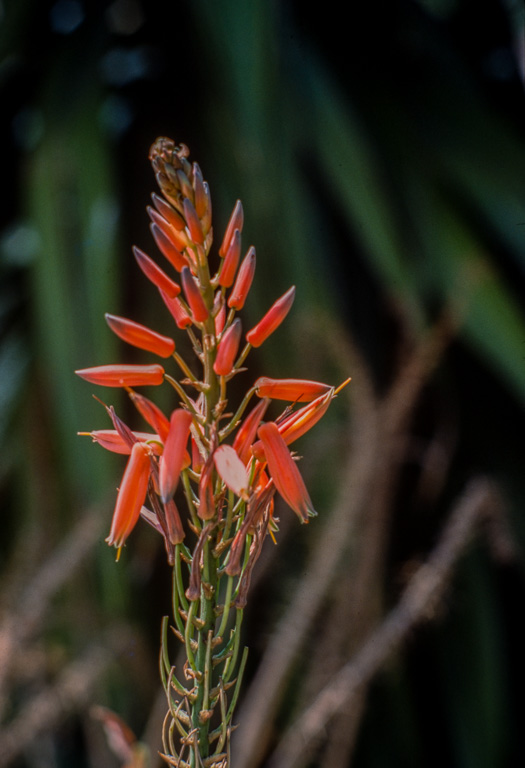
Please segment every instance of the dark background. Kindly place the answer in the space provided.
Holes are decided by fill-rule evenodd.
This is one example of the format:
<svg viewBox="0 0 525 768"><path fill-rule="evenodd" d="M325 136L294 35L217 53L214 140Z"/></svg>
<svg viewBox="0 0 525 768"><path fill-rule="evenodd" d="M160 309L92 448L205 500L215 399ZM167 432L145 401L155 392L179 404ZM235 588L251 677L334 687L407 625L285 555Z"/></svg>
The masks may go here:
<svg viewBox="0 0 525 768"><path fill-rule="evenodd" d="M245 687L248 691L275 631L298 593L345 478L393 387L445 310L455 318L449 342L404 404L409 414L394 436L400 447L387 455L371 452L376 482L341 534L349 539L267 722L271 734L234 768L263 766L286 729L396 603L407 580L435 544L458 498L473 477L492 480L502 504L496 521L479 527L465 547L438 607L395 649L354 709L339 716L305 759L304 766L452 766L474 768L521 765L525 757L518 707L523 686L524 525L525 287L525 173L524 44L525 10L519 0L423 0L349 4L224 0L94 2L11 0L0 5L1 184L0 235L0 488L2 531L0 538L0 764L24 768L117 765L89 708L99 703L117 712L154 751L160 720L156 659L160 618L169 608L169 576L160 541L143 527L134 534L118 566L104 542L122 463L75 432L107 426L103 411L72 370L106 362L144 360L115 342L103 321L104 312L120 313L172 334L170 318L134 265L132 243L155 255L145 209L155 185L148 161L149 146L159 134L187 143L211 186L218 242L237 196L245 206L244 244L258 247L257 277L244 315L250 324L293 282L298 296L290 321L261 351L250 374L354 381L332 406L329 416L301 445L302 467L320 516L303 530L282 508L280 542L263 557L246 616L246 642L251 648Z"/></svg>

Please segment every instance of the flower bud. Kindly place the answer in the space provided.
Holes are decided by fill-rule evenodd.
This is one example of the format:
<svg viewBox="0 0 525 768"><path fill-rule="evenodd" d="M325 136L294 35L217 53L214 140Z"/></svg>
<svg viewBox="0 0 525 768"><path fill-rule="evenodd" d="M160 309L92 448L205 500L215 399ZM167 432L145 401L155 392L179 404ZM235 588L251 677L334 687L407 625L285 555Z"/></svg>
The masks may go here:
<svg viewBox="0 0 525 768"><path fill-rule="evenodd" d="M154 193L152 193L152 200L159 214L177 231L183 231L186 225L183 218L170 204Z"/></svg>
<svg viewBox="0 0 525 768"><path fill-rule="evenodd" d="M105 317L108 324L115 334L128 343L134 346L154 353L164 358L171 356L175 350L175 342L171 339L133 321L106 313Z"/></svg>
<svg viewBox="0 0 525 768"><path fill-rule="evenodd" d="M236 280L227 302L229 307L239 311L243 308L247 295L251 287L255 271L256 261L256 255L255 248L251 246L242 262L238 272Z"/></svg>
<svg viewBox="0 0 525 768"><path fill-rule="evenodd" d="M295 292L295 286L293 286L276 301L259 322L259 323L246 334L247 341L254 347L259 347L279 326L283 321L290 310L294 300Z"/></svg>
<svg viewBox="0 0 525 768"><path fill-rule="evenodd" d="M179 248L179 244L174 242L175 238L174 236L175 230L171 229L170 233L167 224L165 228L161 228L158 223L154 222L149 226L158 248L175 269L180 272L183 267L189 263Z"/></svg>
<svg viewBox="0 0 525 768"><path fill-rule="evenodd" d="M224 257L227 252L235 230L238 229L241 233L242 231L244 217L242 204L240 200L237 200L229 221L222 243L219 249L219 256Z"/></svg>
<svg viewBox="0 0 525 768"><path fill-rule="evenodd" d="M91 383L112 387L131 386L152 385L156 386L162 384L164 380L164 369L159 364L147 365L138 365L112 364L83 369L75 371L77 375Z"/></svg>
<svg viewBox="0 0 525 768"><path fill-rule="evenodd" d="M170 297L162 291L160 291L161 297L176 323L178 328L184 329L192 324L192 319L179 299Z"/></svg>
<svg viewBox="0 0 525 768"><path fill-rule="evenodd" d="M194 279L188 267L184 267L181 272L181 277L182 285L187 302L193 315L193 319L197 322L203 322L207 319L209 314L197 284Z"/></svg>
<svg viewBox="0 0 525 768"><path fill-rule="evenodd" d="M129 390L128 393L132 402L144 419L152 428L156 430L162 442L165 442L169 431L170 423L165 415L156 404L139 393Z"/></svg>
<svg viewBox="0 0 525 768"><path fill-rule="evenodd" d="M200 221L193 204L189 199L185 198L183 202L184 215L190 234L190 236L194 243L201 245L204 243L204 237Z"/></svg>
<svg viewBox="0 0 525 768"><path fill-rule="evenodd" d="M172 279L168 277L165 273L154 261L138 248L133 248L134 255L139 266L148 279L161 291L171 298L176 297L181 291L180 286L175 283Z"/></svg>
<svg viewBox="0 0 525 768"><path fill-rule="evenodd" d="M224 334L219 344L216 358L213 367L216 374L220 376L225 376L231 373L237 354L241 337L242 328L240 319L237 318Z"/></svg>
<svg viewBox="0 0 525 768"><path fill-rule="evenodd" d="M237 228L233 234L233 235L229 246L221 266L218 283L223 287L229 287L233 284L239 261L241 246L241 236L240 232Z"/></svg>

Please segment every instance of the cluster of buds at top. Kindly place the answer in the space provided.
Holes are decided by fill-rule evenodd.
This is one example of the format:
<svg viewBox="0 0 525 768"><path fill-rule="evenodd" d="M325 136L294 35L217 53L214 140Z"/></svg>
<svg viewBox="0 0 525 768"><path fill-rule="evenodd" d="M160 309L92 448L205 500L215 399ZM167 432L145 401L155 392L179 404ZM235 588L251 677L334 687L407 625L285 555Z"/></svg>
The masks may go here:
<svg viewBox="0 0 525 768"><path fill-rule="evenodd" d="M296 379L257 378L233 410L228 399L228 382L242 371L251 348L260 346L281 324L292 307L296 288L288 289L245 334L237 313L243 308L254 277L257 254L252 246L242 256L243 207L236 202L212 270L209 257L213 236L210 193L198 165L188 160L188 148L161 138L153 145L150 156L161 194L152 194L153 206L148 208L154 241L167 262L161 266L137 247L133 253L142 272L157 288L178 329L188 335L195 357L191 364L177 352L176 340L124 317L105 315L110 329L124 341L160 358L162 362L105 365L76 371L83 379L98 385L124 388L150 431L135 431L122 421L112 406L106 406L113 427L86 433L107 450L129 456L117 497L108 543L120 550L141 517L162 535L173 572L173 631L186 646L184 681L176 678L166 649L167 619L162 626L161 673L170 708L163 738L166 763L184 768L226 766L231 723L243 665L239 660L239 630L252 570L267 534L275 531L274 497L277 492L304 524L316 513L290 446L321 419L338 390L321 382ZM168 415L136 388L168 384L176 391L177 405ZM272 400L288 403L280 416L271 420L266 417ZM171 357L182 374L176 377L164 369ZM210 731L214 711L220 711L220 724ZM187 513L179 514L179 496L185 498ZM230 705L225 691L236 682ZM229 624L233 608L236 615L234 628ZM179 734L179 747L174 742L174 732Z"/></svg>
<svg viewBox="0 0 525 768"><path fill-rule="evenodd" d="M210 192L197 163L189 162L187 147L162 138L152 146L150 157L162 195L152 194L153 207L148 207L153 238L169 265L160 266L137 247L133 250L139 267L158 290L179 329L187 330L202 371L200 376L177 354L175 340L129 319L106 314L108 325L122 340L162 358L174 357L184 378L174 379L159 362L142 365L104 365L77 371L78 375L90 382L111 387L124 387L152 433L132 431L110 408L113 428L86 433L108 450L130 455L118 495L108 543L120 549L141 515L162 533L171 563L174 548L187 534L173 498L182 476L190 513L189 527L199 533L202 520L226 521L233 494L235 515L228 515L240 531L244 517L249 517L251 529L270 519L276 490L304 523L316 513L289 446L323 416L336 390L319 382L295 379L275 380L264 377L253 383L234 415L227 413L227 383L241 368L251 348L260 346L280 325L293 305L295 287L286 291L245 335L244 347L241 320L235 315L244 305L255 274L256 254L252 246L241 259L242 203L237 201L219 249L220 262L213 276L210 270L209 255L213 236ZM157 386L169 381L180 398L179 406L167 417L152 401L132 389L136 386ZM286 412L274 421L262 422L271 399L308 404ZM254 394L262 401L245 416L248 404ZM239 562L225 564L229 570L240 567Z"/></svg>

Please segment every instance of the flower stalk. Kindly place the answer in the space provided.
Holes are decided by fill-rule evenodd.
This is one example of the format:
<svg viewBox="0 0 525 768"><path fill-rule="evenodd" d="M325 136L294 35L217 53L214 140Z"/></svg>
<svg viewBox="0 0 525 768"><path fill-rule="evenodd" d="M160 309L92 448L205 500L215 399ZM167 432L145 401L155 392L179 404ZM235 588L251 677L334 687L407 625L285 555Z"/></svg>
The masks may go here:
<svg viewBox="0 0 525 768"><path fill-rule="evenodd" d="M164 360L164 367L156 363L140 365L111 364L78 370L77 374L92 384L126 388L137 411L153 432L131 429L108 407L114 428L84 432L105 449L128 456L107 542L121 551L140 517L162 536L172 574L172 617L163 619L161 633L160 673L167 699L162 756L166 764L186 768L228 768L230 764L230 735L247 652L241 650L241 628L252 572L268 533L273 537L274 496L277 492L305 524L315 512L295 459L287 445L310 429L323 415L337 391L330 385L307 380L258 378L236 404L229 396L229 380L246 372L244 364L252 349L261 345L279 327L292 307L296 288L291 287L244 337L238 311L244 307L255 274L255 250L252 245L241 262L241 236L245 212L237 200L219 250L217 271L209 269L212 237L210 192L198 164L190 162L188 148L163 137L155 142L149 156L161 191L152 195L154 208L148 207L153 238L173 275L168 274L138 247L133 252L142 272L155 285L176 326L175 333L187 333L196 358L191 364L175 351L176 341L131 320L107 313L108 326L124 341ZM135 387L171 385L177 396L169 417L152 401L135 391ZM186 660L182 670L171 665L168 639L172 633L183 644ZM266 421L272 401L291 401L283 414ZM182 380L168 368L172 361L183 374ZM260 398L247 415L246 410L254 394ZM185 501L186 513L178 512Z"/></svg>

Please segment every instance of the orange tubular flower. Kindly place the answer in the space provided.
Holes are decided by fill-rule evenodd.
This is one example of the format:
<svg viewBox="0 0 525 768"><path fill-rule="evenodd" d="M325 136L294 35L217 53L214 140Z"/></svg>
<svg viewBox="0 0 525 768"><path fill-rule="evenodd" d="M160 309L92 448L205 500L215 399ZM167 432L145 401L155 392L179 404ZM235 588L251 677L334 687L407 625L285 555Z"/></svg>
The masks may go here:
<svg viewBox="0 0 525 768"><path fill-rule="evenodd" d="M334 390L332 387L326 394L321 396L294 412L282 419L277 425L279 431L286 443L288 445L298 439L308 431L323 417L327 410L330 403L334 396ZM264 460L264 451L261 440L252 445L252 453L259 460Z"/></svg>
<svg viewBox="0 0 525 768"><path fill-rule="evenodd" d="M213 366L215 373L220 376L226 376L232 372L233 367L238 350L241 336L242 327L240 319L237 318L224 334L219 344L216 359Z"/></svg>
<svg viewBox="0 0 525 768"><path fill-rule="evenodd" d="M272 399L289 401L290 402L309 402L320 396L327 394L333 388L326 384L314 381L295 379L274 379L267 377L260 377L255 383L256 394L260 397L269 397Z"/></svg>
<svg viewBox="0 0 525 768"><path fill-rule="evenodd" d="M163 367L157 364L149 365L136 365L115 364L111 365L104 365L74 371L75 373L85 380L95 384L112 387L152 385L156 386L162 384L164 380L164 371Z"/></svg>
<svg viewBox="0 0 525 768"><path fill-rule="evenodd" d="M181 272L181 278L183 290L194 319L197 322L203 322L207 319L209 314L199 289L188 267L184 267Z"/></svg>
<svg viewBox="0 0 525 768"><path fill-rule="evenodd" d="M316 515L308 492L298 469L275 423L270 422L259 426L258 435L262 442L266 459L271 476L277 490L284 500L298 516L303 523L307 523L309 518Z"/></svg>
<svg viewBox="0 0 525 768"><path fill-rule="evenodd" d="M246 334L246 340L250 343L252 347L259 347L279 326L283 321L290 310L294 300L295 294L295 286L292 286L285 294L276 301L259 322L259 323Z"/></svg>
<svg viewBox="0 0 525 768"><path fill-rule="evenodd" d="M133 446L124 474L118 494L109 536L106 540L109 546L122 547L137 522L148 491L148 485L151 468L149 447L143 443L139 442Z"/></svg>
<svg viewBox="0 0 525 768"><path fill-rule="evenodd" d="M160 295L171 314L179 329L184 329L191 325L192 325L192 319L187 312L179 299L170 297L161 290Z"/></svg>
<svg viewBox="0 0 525 768"><path fill-rule="evenodd" d="M133 247L133 251L137 262L139 266L148 279L162 292L171 298L175 298L181 291L180 287L172 280L165 273L153 260L137 247Z"/></svg>
<svg viewBox="0 0 525 768"><path fill-rule="evenodd" d="M162 217L157 214L157 220L150 225L150 230L160 251L176 270L180 271L188 262L177 246L181 243L174 244L175 236L176 231L165 222L161 222ZM156 212L151 209L152 214Z"/></svg>
<svg viewBox="0 0 525 768"><path fill-rule="evenodd" d="M159 490L162 501L166 504L174 495L182 469L187 459L186 445L188 440L192 418L190 413L182 409L175 409L171 415L169 432L164 445L164 451L159 463Z"/></svg>
<svg viewBox="0 0 525 768"><path fill-rule="evenodd" d="M132 402L148 424L156 430L162 442L165 442L170 429L170 422L157 405L147 398L131 390L128 393Z"/></svg>
<svg viewBox="0 0 525 768"><path fill-rule="evenodd" d="M201 245L204 243L204 236L199 218L192 202L188 198L184 198L183 204L184 214L187 223L191 238L194 243Z"/></svg>
<svg viewBox="0 0 525 768"><path fill-rule="evenodd" d="M236 310L242 310L248 293L251 287L255 271L256 261L256 255L255 248L251 246L242 262L233 288L228 299L228 306Z"/></svg>
<svg viewBox="0 0 525 768"><path fill-rule="evenodd" d="M158 333L136 322L117 316L106 313L105 318L109 326L115 334L128 343L134 346L154 353L161 357L166 358L172 355L175 350L175 344L174 340Z"/></svg>
<svg viewBox="0 0 525 768"><path fill-rule="evenodd" d="M216 337L220 336L224 328L226 320L226 308L224 303L222 303L219 309L214 318Z"/></svg>
<svg viewBox="0 0 525 768"><path fill-rule="evenodd" d="M244 420L238 429L233 443L233 447L245 465L247 464L251 457L251 448L255 438L259 425L271 400L267 398L262 400L248 415Z"/></svg>
<svg viewBox="0 0 525 768"><path fill-rule="evenodd" d="M185 229L185 222L182 216L168 203L162 198L155 193L152 193L152 200L158 212L177 232Z"/></svg>
<svg viewBox="0 0 525 768"><path fill-rule="evenodd" d="M229 221L222 243L219 249L219 255L222 259L225 257L230 245L234 233L236 229L242 232L244 218L243 207L241 201L237 200Z"/></svg>
<svg viewBox="0 0 525 768"><path fill-rule="evenodd" d="M132 449L132 445L122 437L117 430L104 429L106 430L95 430L89 433L78 433L92 436L93 441L99 444L107 450L118 454L129 455ZM153 441L158 443L160 439L158 434L133 431L132 433L137 442L144 442ZM153 444L151 448L154 453L157 450Z"/></svg>
<svg viewBox="0 0 525 768"><path fill-rule="evenodd" d="M219 284L223 287L230 287L233 285L239 261L241 248L241 236L240 232L237 228L232 237L229 247L223 260L219 275Z"/></svg>

